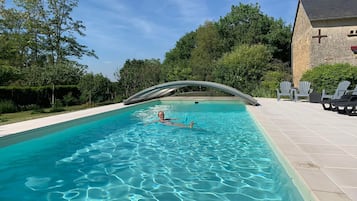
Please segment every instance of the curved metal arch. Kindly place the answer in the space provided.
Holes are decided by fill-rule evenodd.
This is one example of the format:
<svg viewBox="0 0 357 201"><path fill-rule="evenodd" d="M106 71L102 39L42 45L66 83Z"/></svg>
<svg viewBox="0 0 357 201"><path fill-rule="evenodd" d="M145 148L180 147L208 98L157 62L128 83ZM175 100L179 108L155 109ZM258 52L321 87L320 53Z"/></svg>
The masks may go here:
<svg viewBox="0 0 357 201"><path fill-rule="evenodd" d="M196 81L187 80L183 81L177 81L169 82L153 86L143 90L133 95L127 99L122 102L126 105L136 103L160 97L162 97L176 90L176 89L188 86L201 86L214 88L230 94L238 97L242 99L242 101L248 104L258 106L259 104L256 99L236 89L229 86L213 82L203 81Z"/></svg>

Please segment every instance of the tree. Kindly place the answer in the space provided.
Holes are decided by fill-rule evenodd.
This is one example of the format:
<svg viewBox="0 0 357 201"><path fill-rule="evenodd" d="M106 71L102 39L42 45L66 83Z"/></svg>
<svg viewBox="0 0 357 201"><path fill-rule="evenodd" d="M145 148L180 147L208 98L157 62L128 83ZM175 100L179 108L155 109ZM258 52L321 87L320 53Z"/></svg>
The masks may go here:
<svg viewBox="0 0 357 201"><path fill-rule="evenodd" d="M48 28L46 33L47 37L46 39L48 50L50 53L51 59L55 63L66 61L70 57L75 57L80 58L85 55L90 56L96 57L96 56L93 50L88 50L86 46L78 43L74 35L77 34L80 36L86 36L82 30L86 28L85 27L82 21L74 21L70 14L75 6L76 8L78 4L78 0L47 0L48 7L46 11L42 17Z"/></svg>
<svg viewBox="0 0 357 201"><path fill-rule="evenodd" d="M101 74L96 74L90 73L83 76L82 77L78 84L78 88L80 89L82 96L83 99L88 100L89 105L91 105L93 101L96 102L100 102L106 100L107 100L108 92L109 88L111 87L111 83L109 79L105 77Z"/></svg>
<svg viewBox="0 0 357 201"><path fill-rule="evenodd" d="M21 85L30 86L40 86L53 85L51 84L58 85L74 85L78 84L79 80L85 73L87 66L81 65L75 62L63 62L65 63L60 63L43 67L33 66L26 68L21 71L23 78L20 83Z"/></svg>
<svg viewBox="0 0 357 201"><path fill-rule="evenodd" d="M12 80L18 80L16 79L20 78L20 74L19 70L13 67L6 65L0 65L0 86L4 86L10 84Z"/></svg>
<svg viewBox="0 0 357 201"><path fill-rule="evenodd" d="M67 62L59 63L53 65L49 65L45 67L41 67L33 66L26 68L22 70L22 77L24 78L20 83L21 85L30 86L44 86L48 85L52 86L52 99L51 103L54 107L55 101L55 85L76 85L85 72L86 66L81 65L75 62L71 62Z"/></svg>
<svg viewBox="0 0 357 201"><path fill-rule="evenodd" d="M88 100L89 105L93 104L92 103L92 95L94 91L94 77L93 73L89 73L89 74L84 75L79 82L78 87L81 92L81 95L84 100Z"/></svg>
<svg viewBox="0 0 357 201"><path fill-rule="evenodd" d="M287 62L290 60L290 50L291 26L285 26L281 19L277 20L262 13L258 4L243 4L241 3L237 6L231 6L231 12L224 17L220 18L218 22L218 29L224 44L224 48L227 53L235 47L242 44L266 44L271 50L274 58Z"/></svg>
<svg viewBox="0 0 357 201"><path fill-rule="evenodd" d="M214 63L221 57L223 52L222 49L222 45L218 31L216 25L212 22L206 22L204 25L199 27L196 32L196 45L194 49L192 49L192 55L190 59L190 65L192 69L193 76L195 80L211 80L211 75Z"/></svg>
<svg viewBox="0 0 357 201"><path fill-rule="evenodd" d="M262 79L265 72L269 69L268 65L272 58L271 51L270 53L269 48L263 45L240 45L235 48L231 53L227 53L219 60L214 73L217 82L223 83L238 89L243 92L251 94L251 93L260 83Z"/></svg>
<svg viewBox="0 0 357 201"><path fill-rule="evenodd" d="M4 4L1 4L2 8L0 12L0 25L2 33L0 38L0 42L4 42L5 46L2 46L2 52L0 56L0 60L7 60L8 64L19 68L28 67L34 65L41 66L57 64L69 61L74 57L80 58L86 55L96 57L94 51L87 48L87 46L78 43L76 36L85 36L83 31L85 28L82 21L76 21L72 18L71 14L73 10L78 4L78 0L13 0L17 8L5 9Z"/></svg>
<svg viewBox="0 0 357 201"><path fill-rule="evenodd" d="M191 57L192 51L196 46L196 32L189 32L179 39L176 43L175 48L166 53L161 70L160 80L163 82L179 80L184 80L192 78L192 69L190 65L189 66L189 61Z"/></svg>
<svg viewBox="0 0 357 201"><path fill-rule="evenodd" d="M16 83L30 86L65 84L77 84L80 77L83 75L85 67L72 60L75 57L80 58L85 55L96 57L94 51L89 49L85 46L78 43L76 36L86 36L83 32L85 28L83 22L74 20L71 15L72 10L77 6L79 0L13 0L15 8L6 9L4 1L0 0L0 44L0 65L17 68L17 71L21 72L20 76L14 76L10 79L19 79L17 80L9 80L5 83Z"/></svg>
<svg viewBox="0 0 357 201"><path fill-rule="evenodd" d="M124 90L124 96L127 97L143 89L150 87L159 83L160 79L160 74L161 64L158 59L142 60L137 60L127 60L122 68L115 73L115 75L120 85Z"/></svg>
<svg viewBox="0 0 357 201"><path fill-rule="evenodd" d="M8 9L2 8L0 11L0 44L1 42L0 51L0 62L7 65L19 67L23 67L26 62L26 56L28 51L27 44L27 38L24 32L24 23L26 16L22 13L14 9Z"/></svg>

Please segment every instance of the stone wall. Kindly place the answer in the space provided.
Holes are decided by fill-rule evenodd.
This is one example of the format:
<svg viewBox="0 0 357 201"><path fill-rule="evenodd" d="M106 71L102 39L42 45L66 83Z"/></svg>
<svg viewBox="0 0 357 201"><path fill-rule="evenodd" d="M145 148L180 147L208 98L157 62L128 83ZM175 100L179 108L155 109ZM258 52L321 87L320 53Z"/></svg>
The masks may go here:
<svg viewBox="0 0 357 201"><path fill-rule="evenodd" d="M302 75L305 71L309 69L310 63L310 58L311 50L310 46L311 42L311 24L309 20L305 11L300 2L297 15L294 26L293 34L292 39L292 56L291 60L293 76L293 80L294 86L298 86L299 81Z"/></svg>
<svg viewBox="0 0 357 201"><path fill-rule="evenodd" d="M357 54L354 54L351 50L351 46L357 46L357 20L353 23L356 25L350 25L346 22L349 20L337 20L333 21L325 21L317 22L313 23L313 31L314 35L317 35L319 28L321 31L321 35L327 35L327 38L322 38L319 44L317 38L312 39L311 48L311 64L310 69L321 64L349 63L353 65L357 65ZM344 26L337 26L340 24L344 24Z"/></svg>
<svg viewBox="0 0 357 201"><path fill-rule="evenodd" d="M293 79L294 86L298 86L301 77L307 70L322 64L349 63L357 66L357 54L354 54L351 50L351 46L357 46L357 19L344 19L336 20L316 21L310 22L310 21L303 7L300 2L295 21L292 39L292 57L291 61L292 65ZM320 38L320 44L318 38L313 38L313 36L317 36L320 29L322 35L327 35L327 37Z"/></svg>

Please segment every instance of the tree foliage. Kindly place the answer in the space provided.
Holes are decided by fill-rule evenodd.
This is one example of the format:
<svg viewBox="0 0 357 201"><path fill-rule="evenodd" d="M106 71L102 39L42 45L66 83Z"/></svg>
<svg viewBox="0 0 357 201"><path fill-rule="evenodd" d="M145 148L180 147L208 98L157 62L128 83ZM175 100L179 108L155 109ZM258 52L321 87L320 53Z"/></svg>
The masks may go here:
<svg viewBox="0 0 357 201"><path fill-rule="evenodd" d="M165 55L165 59L161 68L160 80L163 82L179 80L183 80L192 79L192 69L189 62L191 58L192 52L196 45L196 32L191 32L186 34L176 42L176 46Z"/></svg>
<svg viewBox="0 0 357 201"><path fill-rule="evenodd" d="M258 89L262 87L271 89L277 82L288 74L287 67L289 67L291 27L285 25L281 19L276 20L262 13L258 4L241 4L232 6L231 11L217 21L208 21L193 31L187 33L180 38L172 49L166 53L163 63L158 59L128 59L122 67L115 72L117 92L120 97L127 97L145 88L164 82L179 80L198 80L215 81L229 85L249 94L261 94ZM79 0L14 0L16 8L5 8L4 0L0 0L0 54L0 85L23 85L30 86L49 85L78 84L84 100L97 102L108 98L114 88L110 81L101 74L85 73L86 66L73 62L73 58L80 58L86 55L96 57L94 51L78 42L77 37L83 37L85 27L82 21L74 20L71 15Z"/></svg>
<svg viewBox="0 0 357 201"><path fill-rule="evenodd" d="M193 79L197 80L212 80L212 70L215 63L222 55L222 49L221 40L216 25L212 22L206 22L204 25L199 27L196 32L196 45L194 49L192 49L192 55L190 59L190 65L192 68Z"/></svg>
<svg viewBox="0 0 357 201"><path fill-rule="evenodd" d="M81 77L85 74L86 66L80 65L74 62L66 62L64 63L60 63L52 65L49 65L45 67L39 67L35 66L26 68L22 70L22 75L23 79L21 80L19 84L25 86L40 86L53 85L51 84L58 85L77 85Z"/></svg>
<svg viewBox="0 0 357 201"><path fill-rule="evenodd" d="M90 105L94 102L101 102L109 99L110 97L110 93L111 83L109 79L105 77L101 74L96 74L90 73L81 77L81 79L78 84L78 87L81 92L81 95L83 100L87 100Z"/></svg>
<svg viewBox="0 0 357 201"><path fill-rule="evenodd" d="M226 84L235 88L239 89L245 93L249 93L257 87L262 80L262 78L268 69L268 65L272 58L271 53L267 47L263 45L240 45L235 48L232 52L226 54L219 60L216 68L214 72L217 82Z"/></svg>
<svg viewBox="0 0 357 201"><path fill-rule="evenodd" d="M223 40L224 48L227 52L235 48L233 47L243 44L264 44L273 50L272 52L274 57L285 62L290 60L290 48L291 26L285 26L281 19L277 20L262 13L258 4L253 5L251 4L243 4L241 3L237 6L232 5L231 12L224 17L221 17L217 24L218 24L220 34Z"/></svg>
<svg viewBox="0 0 357 201"><path fill-rule="evenodd" d="M284 77L289 73L290 45L291 27L285 25L281 19L276 20L262 13L258 4L240 4L237 6L232 6L231 11L217 22L207 22L194 31L186 34L177 42L175 47L167 53L164 61L162 65L161 77L160 82L178 80L185 80L189 79L198 80L217 81L237 88L245 92L255 93L251 91L261 86L264 76L268 79ZM269 77L264 75L269 71L278 71L280 76Z"/></svg>
<svg viewBox="0 0 357 201"><path fill-rule="evenodd" d="M74 63L73 59L85 56L96 56L93 50L89 50L86 46L79 43L76 36L85 36L83 31L85 28L82 21L74 20L71 15L72 11L78 5L78 0L14 0L15 7L6 9L4 1L0 2L0 43L4 45L0 45L0 65L5 65L13 67L25 72L24 76L33 75L28 72L36 71L40 72L44 71L52 71L47 73L56 72L59 65L66 68L66 71L76 71L79 64L71 65ZM30 80L33 78L22 77L20 80ZM47 81L43 80L38 83L42 84ZM35 82L30 81L30 86ZM63 77L60 79L72 79ZM56 79L52 75L52 80ZM26 81L20 83L29 83ZM70 73L65 75L71 76ZM67 69L72 67L75 69Z"/></svg>
<svg viewBox="0 0 357 201"><path fill-rule="evenodd" d="M10 85L13 79L14 80L18 80L21 76L20 76L21 74L19 70L18 69L11 66L5 65L0 65L0 86L6 85Z"/></svg>
<svg viewBox="0 0 357 201"><path fill-rule="evenodd" d="M127 60L122 68L115 73L115 75L120 85L123 89L124 96L127 97L143 89L150 87L159 83L160 77L160 71L161 65L160 61L156 59L152 59L140 60L132 59L134 60Z"/></svg>

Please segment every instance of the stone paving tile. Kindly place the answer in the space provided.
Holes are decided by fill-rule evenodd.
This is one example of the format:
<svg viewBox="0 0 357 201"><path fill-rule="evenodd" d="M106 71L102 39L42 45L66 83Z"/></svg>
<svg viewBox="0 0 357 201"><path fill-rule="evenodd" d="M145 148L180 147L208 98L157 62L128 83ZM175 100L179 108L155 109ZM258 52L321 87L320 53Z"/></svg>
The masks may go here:
<svg viewBox="0 0 357 201"><path fill-rule="evenodd" d="M248 105L248 109L257 123L259 124L267 138L271 141L273 149L277 150L277 154L281 156L282 164L287 164L286 169L307 199L312 198L319 201L357 201L357 132L356 128L357 118L338 114L331 111L325 111L320 104L308 103L309 102L279 101L275 99L257 98L261 106L256 107ZM300 184L307 185L302 187ZM305 188L309 189L307 193Z"/></svg>

